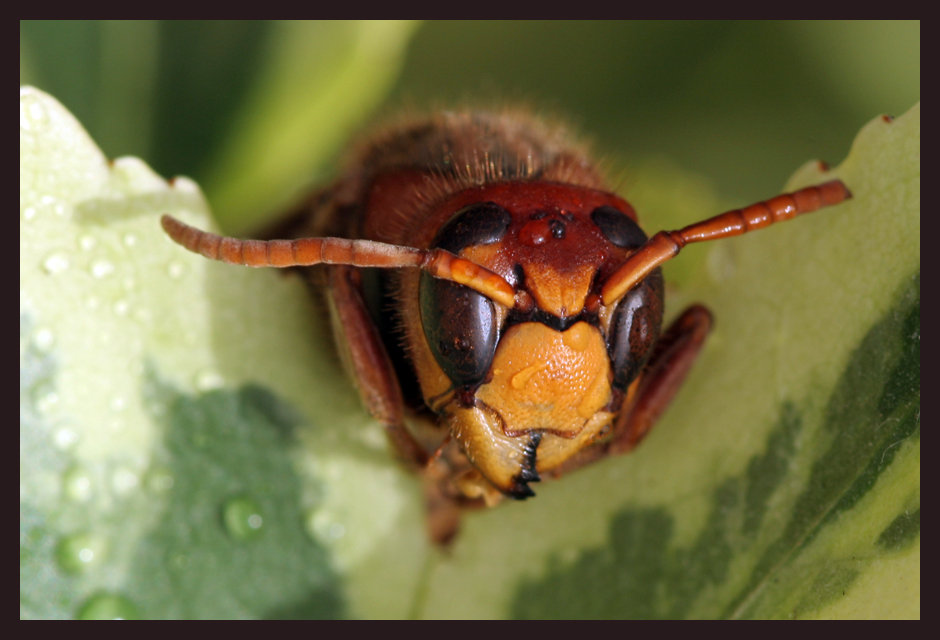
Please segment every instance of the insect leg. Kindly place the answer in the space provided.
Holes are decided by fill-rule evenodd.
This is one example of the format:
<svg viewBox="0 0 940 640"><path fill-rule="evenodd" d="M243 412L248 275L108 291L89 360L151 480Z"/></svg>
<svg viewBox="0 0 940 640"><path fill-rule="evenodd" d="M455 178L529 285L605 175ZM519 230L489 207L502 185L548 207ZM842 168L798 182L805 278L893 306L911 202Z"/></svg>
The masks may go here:
<svg viewBox="0 0 940 640"><path fill-rule="evenodd" d="M334 333L341 357L352 378L356 382L363 401L371 415L382 423L394 448L405 462L417 469L424 469L428 460L427 453L404 426L404 404L401 390L391 361L368 311L359 286L360 274L356 268L345 266L329 266L328 275L327 299L330 310Z"/></svg>
<svg viewBox="0 0 940 640"><path fill-rule="evenodd" d="M712 326L712 315L703 305L692 305L679 316L659 339L628 406L624 407L614 424L613 435L607 444L607 453L614 455L627 452L636 446L655 424L679 390L697 357Z"/></svg>

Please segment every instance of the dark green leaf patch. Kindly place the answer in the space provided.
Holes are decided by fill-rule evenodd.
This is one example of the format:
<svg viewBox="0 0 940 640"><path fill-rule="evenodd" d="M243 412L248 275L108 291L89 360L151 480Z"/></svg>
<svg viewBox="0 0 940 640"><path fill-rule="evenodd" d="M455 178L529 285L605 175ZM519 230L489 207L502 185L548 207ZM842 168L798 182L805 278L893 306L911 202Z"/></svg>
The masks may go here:
<svg viewBox="0 0 940 640"><path fill-rule="evenodd" d="M344 616L341 590L326 551L303 530L300 483L292 467L289 451L293 428L300 423L299 413L265 389L248 384L237 390L221 389L194 396L181 394L153 380L150 393L169 408L166 417L166 466L174 482L159 524L139 546L128 582L128 592L149 618L335 618Z"/></svg>

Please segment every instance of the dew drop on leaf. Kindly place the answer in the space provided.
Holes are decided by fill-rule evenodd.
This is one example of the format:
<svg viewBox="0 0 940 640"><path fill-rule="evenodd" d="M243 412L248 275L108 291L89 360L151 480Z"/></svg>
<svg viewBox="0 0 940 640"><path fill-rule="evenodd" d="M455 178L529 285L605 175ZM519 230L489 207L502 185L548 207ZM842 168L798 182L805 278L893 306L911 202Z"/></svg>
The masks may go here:
<svg viewBox="0 0 940 640"><path fill-rule="evenodd" d="M70 265L70 262L68 254L62 251L57 251L46 256L42 263L42 267L45 272L51 275L62 273L68 269Z"/></svg>
<svg viewBox="0 0 940 640"><path fill-rule="evenodd" d="M64 495L69 499L76 502L86 502L90 500L93 494L93 483L90 475L84 467L80 466L74 466L65 472L63 479L63 485Z"/></svg>
<svg viewBox="0 0 940 640"><path fill-rule="evenodd" d="M257 538L263 531L264 522L260 507L254 499L244 496L240 496L226 501L223 507L223 523L228 534L235 540L245 541Z"/></svg>
<svg viewBox="0 0 940 640"><path fill-rule="evenodd" d="M37 350L42 353L48 353L54 343L54 335L50 329L46 328L38 328L33 335L33 343Z"/></svg>
<svg viewBox="0 0 940 640"><path fill-rule="evenodd" d="M107 593L100 593L88 599L78 612L77 618L83 620L130 620L137 619L139 615L136 608L129 599L119 595Z"/></svg>
<svg viewBox="0 0 940 640"><path fill-rule="evenodd" d="M114 265L109 261L104 259L100 259L93 262L91 266L91 274L96 278L103 278L114 272Z"/></svg>
<svg viewBox="0 0 940 640"><path fill-rule="evenodd" d="M54 436L54 443L61 449L67 449L74 445L78 440L78 434L73 430L69 428L62 428L57 430Z"/></svg>
<svg viewBox="0 0 940 640"><path fill-rule="evenodd" d="M79 238L79 246L81 250L86 252L91 250L97 245L97 241L95 237L91 235L84 235Z"/></svg>
<svg viewBox="0 0 940 640"><path fill-rule="evenodd" d="M63 571L74 574L81 573L101 565L105 556L105 543L100 537L84 532L64 537L58 544L56 555L59 566Z"/></svg>
<svg viewBox="0 0 940 640"><path fill-rule="evenodd" d="M175 479L168 467L156 465L147 472L144 482L146 489L155 494L162 494L172 489L175 483Z"/></svg>
<svg viewBox="0 0 940 640"><path fill-rule="evenodd" d="M220 374L213 370L203 370L196 375L195 381L195 385L198 390L204 392L220 388L224 386L224 380Z"/></svg>
<svg viewBox="0 0 940 640"><path fill-rule="evenodd" d="M53 204L53 212L57 217L64 218L68 217L70 209L65 203L57 199L48 196L43 198L44 203L49 204Z"/></svg>
<svg viewBox="0 0 940 640"><path fill-rule="evenodd" d="M46 379L36 382L30 391L31 399L37 411L42 414L48 413L58 402L59 398L54 385L51 380Z"/></svg>
<svg viewBox="0 0 940 640"><path fill-rule="evenodd" d="M139 485L139 479L137 474L127 467L119 467L113 474L111 480L111 484L114 491L120 495L125 495L129 493Z"/></svg>
<svg viewBox="0 0 940 640"><path fill-rule="evenodd" d="M343 537L346 532L345 526L339 522L333 513L325 509L318 509L309 511L305 519L305 530L313 539L319 542L328 543Z"/></svg>

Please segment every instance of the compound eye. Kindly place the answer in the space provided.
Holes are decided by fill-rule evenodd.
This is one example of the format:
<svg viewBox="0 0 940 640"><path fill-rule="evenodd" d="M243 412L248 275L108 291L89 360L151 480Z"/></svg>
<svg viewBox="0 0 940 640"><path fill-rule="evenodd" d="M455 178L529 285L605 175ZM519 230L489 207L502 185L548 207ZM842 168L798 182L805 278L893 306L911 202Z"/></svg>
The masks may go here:
<svg viewBox="0 0 940 640"><path fill-rule="evenodd" d="M420 287L421 312L425 336L432 353L448 378L458 386L475 386L483 381L493 360L499 336L493 302L484 296L462 285L434 278L422 273Z"/></svg>
<svg viewBox="0 0 940 640"><path fill-rule="evenodd" d="M484 245L496 242L503 238L512 220L510 213L502 207L492 202L483 202L470 205L460 210L449 219L441 228L436 235L431 248L440 248L455 254L472 245Z"/></svg>
<svg viewBox="0 0 940 640"><path fill-rule="evenodd" d="M482 382L488 372L494 356L499 337L494 304L490 299L467 287L422 273L419 290L420 307L425 336L432 353L446 375L458 386L475 386ZM441 248L457 255L468 246L490 244L503 238L511 222L511 216L508 211L492 202L472 204L457 212L439 231L431 248Z"/></svg>
<svg viewBox="0 0 940 640"><path fill-rule="evenodd" d="M614 374L613 385L623 391L637 378L648 360L659 337L662 321L663 278L660 269L656 269L639 284L620 300L611 320L608 343L608 351Z"/></svg>
<svg viewBox="0 0 940 640"><path fill-rule="evenodd" d="M591 219L601 230L604 236L613 244L618 247L635 249L645 244L648 238L639 226L624 213L609 205L605 205L595 209L591 215Z"/></svg>

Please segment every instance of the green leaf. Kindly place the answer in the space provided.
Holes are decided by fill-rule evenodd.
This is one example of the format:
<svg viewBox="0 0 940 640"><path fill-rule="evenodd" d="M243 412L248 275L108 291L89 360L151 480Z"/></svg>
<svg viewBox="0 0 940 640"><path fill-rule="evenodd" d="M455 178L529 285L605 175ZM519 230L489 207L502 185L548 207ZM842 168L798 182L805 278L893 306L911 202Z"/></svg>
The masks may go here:
<svg viewBox="0 0 940 640"><path fill-rule="evenodd" d="M242 107L227 143L206 183L215 208L225 212L226 225L234 229L246 229L257 225L258 217L293 204L303 188L308 188L316 170L346 139L386 95L402 64L405 48L418 23L412 21L281 22L276 24L260 81L250 101Z"/></svg>
<svg viewBox="0 0 940 640"><path fill-rule="evenodd" d="M705 302L716 315L716 328L677 400L640 448L630 456L605 462L540 489L538 499L471 519L452 561L440 563L431 577L424 613L431 616L505 616L542 618L919 617L919 217L919 105L891 123L880 117L862 129L845 163L828 173L812 162L796 174L787 189L840 177L855 194L850 203L755 234L717 243L695 256L679 257L699 263L701 273L687 275L687 284L667 301L673 314L692 299ZM469 582L474 576L489 588L458 602L449 595L445 585Z"/></svg>
<svg viewBox="0 0 940 640"><path fill-rule="evenodd" d="M538 498L468 515L463 532L448 555L431 548L424 537L420 485L393 462L379 427L365 415L349 382L340 376L327 325L297 278L214 263L180 250L163 236L157 219L168 212L202 228L212 227L199 188L183 178L168 184L135 159L108 161L61 105L35 89L21 92L21 617L565 617L916 617L919 609L919 106L890 124L878 118L863 129L844 165L823 175L813 163L796 174L790 188L839 176L856 195L850 203L744 237L686 250L668 301L672 316L692 299L704 301L716 314L717 326L679 398L637 451L536 488ZM670 177L634 200L651 208L712 207L700 179L654 166L645 175ZM699 212L684 211L673 218L694 220Z"/></svg>
<svg viewBox="0 0 940 640"><path fill-rule="evenodd" d="M206 295L205 261L191 259L156 231L161 211L201 224L209 223L204 200L194 183L180 178L169 185L134 158L108 163L72 116L49 96L27 87L20 96L21 201L21 617L55 617L338 617L346 610L330 552L306 531L301 508L320 505L318 478L303 482L296 468L309 463L297 458L299 413L285 400L265 390L273 372L291 377L295 397L315 384L301 358L311 345L285 337L302 335L309 305L299 282L268 282L267 275L245 270L229 283L245 297L232 306ZM259 309L282 305L288 321L263 335L250 328L259 318L243 312L252 296ZM279 352L284 362L258 367L241 350ZM232 345L222 357L216 353L219 344Z"/></svg>

